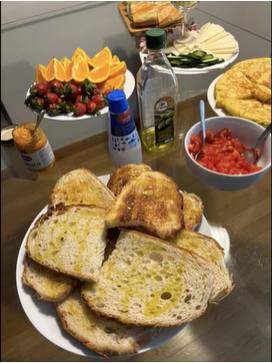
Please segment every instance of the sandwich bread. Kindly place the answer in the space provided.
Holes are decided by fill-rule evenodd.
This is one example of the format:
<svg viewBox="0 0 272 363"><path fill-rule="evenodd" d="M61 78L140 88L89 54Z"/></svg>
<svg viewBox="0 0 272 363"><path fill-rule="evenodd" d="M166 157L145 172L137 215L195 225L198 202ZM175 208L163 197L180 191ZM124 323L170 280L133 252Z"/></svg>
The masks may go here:
<svg viewBox="0 0 272 363"><path fill-rule="evenodd" d="M104 220L107 210L96 206L71 205L52 210L40 217L28 235L26 243L26 250L29 256L38 263L53 270L69 275L82 280L97 281L99 276L100 270L104 257L104 253L107 242L106 237L106 232L104 224Z"/></svg>
<svg viewBox="0 0 272 363"><path fill-rule="evenodd" d="M77 280L69 276L55 271L45 267L39 264L30 258L26 255L23 274L22 279L23 284L35 290L35 297L42 300L53 302L57 302L62 300L68 296L73 290L76 286Z"/></svg>
<svg viewBox="0 0 272 363"><path fill-rule="evenodd" d="M209 263L194 253L152 236L135 231L122 230L113 252L103 266L97 283L82 283L82 295L91 309L101 316L112 318L122 323L143 326L179 326L200 316L206 309L212 288L212 271Z"/></svg>
<svg viewBox="0 0 272 363"><path fill-rule="evenodd" d="M182 191L183 201L183 208L184 224L184 228L187 229L191 230L197 227L197 226L200 222L203 214L204 209L202 201L197 195L193 193L189 193L184 190Z"/></svg>
<svg viewBox="0 0 272 363"><path fill-rule="evenodd" d="M55 207L59 204L69 205L74 204L81 204L94 205L105 208L109 207L114 199L114 196L108 188L101 182L97 176L88 170L83 168L79 168L71 171L62 176L57 182L54 187L50 196L50 206Z"/></svg>

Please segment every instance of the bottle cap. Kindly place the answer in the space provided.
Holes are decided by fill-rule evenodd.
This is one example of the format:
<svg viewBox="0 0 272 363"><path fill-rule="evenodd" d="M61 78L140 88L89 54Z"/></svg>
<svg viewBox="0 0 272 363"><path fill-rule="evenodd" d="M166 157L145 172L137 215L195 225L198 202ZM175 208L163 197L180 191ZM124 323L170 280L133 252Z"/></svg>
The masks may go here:
<svg viewBox="0 0 272 363"><path fill-rule="evenodd" d="M114 90L108 94L108 100L109 112L112 113L117 114L121 114L125 112L129 107L126 97L125 93L121 90Z"/></svg>
<svg viewBox="0 0 272 363"><path fill-rule="evenodd" d="M166 35L165 31L163 29L157 28L153 28L155 29L149 29L146 33L146 45L147 49L154 50L156 50L163 49L165 45Z"/></svg>

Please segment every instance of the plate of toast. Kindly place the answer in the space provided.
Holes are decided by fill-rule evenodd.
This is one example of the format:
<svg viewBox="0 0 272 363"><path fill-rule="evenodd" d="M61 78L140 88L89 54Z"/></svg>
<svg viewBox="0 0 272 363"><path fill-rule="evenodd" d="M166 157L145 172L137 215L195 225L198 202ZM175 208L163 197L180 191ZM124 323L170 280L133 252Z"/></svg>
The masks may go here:
<svg viewBox="0 0 272 363"><path fill-rule="evenodd" d="M234 65L227 71L215 79L210 85L207 92L207 98L211 107L218 116L235 116L248 119L266 126L271 122L271 58L256 58L242 61Z"/></svg>
<svg viewBox="0 0 272 363"><path fill-rule="evenodd" d="M75 169L62 176L52 188L48 203L32 222L24 238L17 258L16 281L19 298L26 315L37 330L49 340L61 348L78 355L99 359L117 356L125 357L145 352L164 343L180 332L191 321L204 314L208 305L219 301L230 293L233 287L232 278L225 264L224 247L211 237L209 225L203 214L203 203L197 195L180 190L172 178L153 170L146 164L130 164L115 170L114 174L98 177L85 168Z"/></svg>

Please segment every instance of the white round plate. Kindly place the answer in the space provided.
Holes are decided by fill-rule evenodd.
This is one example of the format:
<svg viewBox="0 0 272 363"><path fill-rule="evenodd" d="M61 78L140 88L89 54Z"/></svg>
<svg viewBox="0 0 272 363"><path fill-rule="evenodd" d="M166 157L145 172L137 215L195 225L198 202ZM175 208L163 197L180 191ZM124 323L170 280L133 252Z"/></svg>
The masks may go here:
<svg viewBox="0 0 272 363"><path fill-rule="evenodd" d="M216 107L216 103L214 93L215 85L216 83L222 75L220 75L212 82L208 88L207 93L207 99L208 101L210 106L213 110L218 116L229 116L229 114L222 108L220 108Z"/></svg>
<svg viewBox="0 0 272 363"><path fill-rule="evenodd" d="M47 113L45 113L44 118L55 121L77 121L89 119L93 117L97 117L98 116L87 115L79 116L75 116L71 113L70 113L66 115L51 116ZM128 70L125 72L126 80L123 89L126 95L126 98L129 99L129 98L133 92L135 87L135 79L132 73ZM104 107L100 112L100 115L108 113L108 107ZM35 113L35 115L39 113L33 109L29 107L31 111ZM29 88L26 95L26 97L29 96Z"/></svg>
<svg viewBox="0 0 272 363"><path fill-rule="evenodd" d="M205 74L222 69L226 68L229 65L235 61L238 56L239 52L239 48L236 53L227 61L211 66L202 68L201 69L195 68L184 68L172 67L176 75L192 75ZM139 55L140 55L141 62L143 63L145 58L147 54L140 51Z"/></svg>
<svg viewBox="0 0 272 363"><path fill-rule="evenodd" d="M58 315L54 303L46 302L35 298L33 290L22 284L22 275L24 268L24 263L26 252L25 247L27 236L37 220L40 216L48 211L48 204L41 211L33 221L25 235L20 248L17 260L16 271L16 280L17 290L21 304L29 320L40 333L47 339L61 348L68 351L79 355L97 359L104 359L102 356L84 346L83 343L74 338L63 329ZM158 334L136 354L143 353L156 347L164 343L169 340L185 328L186 324L178 327L161 328ZM197 231L208 236L212 236L208 223L204 215ZM110 175L105 175L98 178L105 184L107 184ZM228 247L221 244L224 249Z"/></svg>

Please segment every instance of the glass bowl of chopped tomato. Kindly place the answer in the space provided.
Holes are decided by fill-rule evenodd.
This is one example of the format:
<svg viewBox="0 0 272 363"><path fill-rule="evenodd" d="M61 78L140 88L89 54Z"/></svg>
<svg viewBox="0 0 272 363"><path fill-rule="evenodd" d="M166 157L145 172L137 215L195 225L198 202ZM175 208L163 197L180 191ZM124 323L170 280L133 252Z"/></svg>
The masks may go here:
<svg viewBox="0 0 272 363"><path fill-rule="evenodd" d="M194 176L202 182L213 188L220 190L232 191L239 190L249 187L254 184L264 176L271 167L271 134L268 135L266 139L261 142L256 151L260 156L256 164L248 163L241 151L247 147L252 147L257 139L264 130L264 127L252 121L246 119L235 117L226 116L224 117L213 117L205 120L206 132L206 141L200 159L196 162L195 155L201 149L202 139L201 122L196 124L186 133L184 145L186 161L189 169Z"/></svg>

